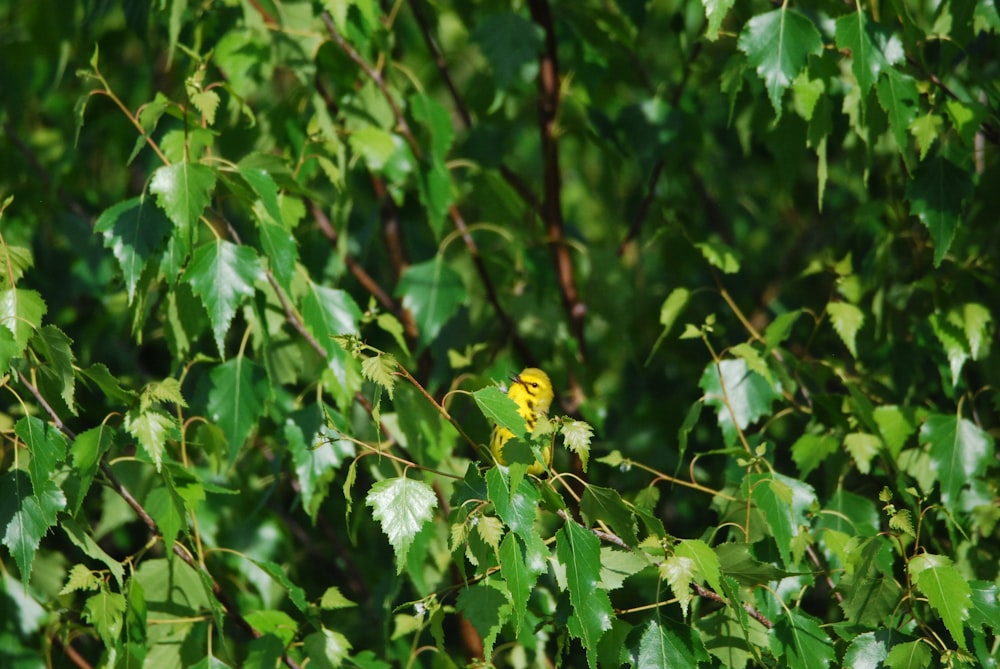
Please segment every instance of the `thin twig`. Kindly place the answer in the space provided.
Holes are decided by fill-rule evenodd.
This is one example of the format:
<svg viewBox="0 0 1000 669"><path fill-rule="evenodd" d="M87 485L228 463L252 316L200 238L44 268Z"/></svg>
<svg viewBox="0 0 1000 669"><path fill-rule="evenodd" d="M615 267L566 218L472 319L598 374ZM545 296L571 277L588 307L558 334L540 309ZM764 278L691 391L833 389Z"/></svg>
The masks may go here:
<svg viewBox="0 0 1000 669"><path fill-rule="evenodd" d="M415 157L419 160L422 156L422 150L411 130L407 121L394 97L389 90L382 73L370 65L340 34L335 25L329 12L325 11L320 15L334 43L357 65L358 65L380 90L392 109L399 131L410 145Z"/></svg>
<svg viewBox="0 0 1000 669"><path fill-rule="evenodd" d="M461 214L455 205L451 205L449 209L449 214L465 245L471 257L485 289L487 297L504 328L522 359L529 366L538 366L537 359L525 340L521 336L513 319L501 304L495 287L489 275L486 265L472 236Z"/></svg>
<svg viewBox="0 0 1000 669"><path fill-rule="evenodd" d="M691 589L698 595L704 598L712 600L727 606L731 606L731 603L725 598L711 590L697 584L691 584ZM740 605L749 615L768 629L774 628L774 623L762 613L750 604L745 602Z"/></svg>
<svg viewBox="0 0 1000 669"><path fill-rule="evenodd" d="M351 254L347 253L343 259L346 266L351 273L362 285L384 308L399 315L400 311L399 307L389 294L373 279ZM308 200L310 210L320 230L330 241L332 245L336 248L339 236L328 217L319 204L312 200Z"/></svg>

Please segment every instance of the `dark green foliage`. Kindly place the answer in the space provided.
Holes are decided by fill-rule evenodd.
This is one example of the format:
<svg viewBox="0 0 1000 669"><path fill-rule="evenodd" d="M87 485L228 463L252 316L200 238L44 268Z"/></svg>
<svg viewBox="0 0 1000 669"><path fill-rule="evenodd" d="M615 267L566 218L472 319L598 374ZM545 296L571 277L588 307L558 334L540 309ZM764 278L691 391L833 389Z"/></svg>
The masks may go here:
<svg viewBox="0 0 1000 669"><path fill-rule="evenodd" d="M877 667L992 666L1000 648L1000 465L1000 370L996 350L1000 115L998 13L993 0L883 3L587 0L447 1L76 2L40 0L0 6L0 467L0 666L386 667L527 666ZM525 366L543 367L555 382L558 400L530 434L499 385ZM487 445L493 421L515 432L497 468ZM526 471L548 445L556 450L552 470L539 480Z"/></svg>

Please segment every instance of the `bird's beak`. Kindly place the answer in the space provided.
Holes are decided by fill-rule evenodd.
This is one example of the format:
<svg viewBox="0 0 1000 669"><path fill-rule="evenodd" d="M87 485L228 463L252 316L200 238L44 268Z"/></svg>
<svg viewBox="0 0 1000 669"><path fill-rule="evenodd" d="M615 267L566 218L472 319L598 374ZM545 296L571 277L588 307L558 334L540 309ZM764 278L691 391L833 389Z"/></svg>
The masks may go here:
<svg viewBox="0 0 1000 669"><path fill-rule="evenodd" d="M510 376L509 379L513 382L518 384L525 385L523 381L521 380L519 375L515 374Z"/></svg>

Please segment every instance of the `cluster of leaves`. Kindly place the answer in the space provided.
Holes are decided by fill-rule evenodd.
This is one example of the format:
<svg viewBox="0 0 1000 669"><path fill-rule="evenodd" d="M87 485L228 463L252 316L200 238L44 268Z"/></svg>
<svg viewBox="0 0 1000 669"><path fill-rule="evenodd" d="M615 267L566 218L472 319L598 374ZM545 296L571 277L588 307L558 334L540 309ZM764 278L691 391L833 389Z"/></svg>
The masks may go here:
<svg viewBox="0 0 1000 669"><path fill-rule="evenodd" d="M993 2L782 3L721 1L460 3L271 2L39 3L0 11L11 36L0 47L4 172L0 177L0 405L3 571L0 663L6 666L457 666L464 662L511 666L993 666L1000 646L1000 473L994 441L1000 420L995 329L998 172L997 8ZM546 368L561 392L551 417L531 432L497 383L526 364ZM512 430L501 467L484 447L492 423ZM553 444L557 458L542 479L525 472Z"/></svg>

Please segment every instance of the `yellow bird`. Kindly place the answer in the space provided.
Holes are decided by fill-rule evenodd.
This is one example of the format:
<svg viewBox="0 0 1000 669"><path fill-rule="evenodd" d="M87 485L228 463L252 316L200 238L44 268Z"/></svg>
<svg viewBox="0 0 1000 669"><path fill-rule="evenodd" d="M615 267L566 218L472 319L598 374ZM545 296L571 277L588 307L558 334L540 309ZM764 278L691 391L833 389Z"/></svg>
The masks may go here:
<svg viewBox="0 0 1000 669"><path fill-rule="evenodd" d="M546 373L536 368L526 368L519 374L511 377L512 382L506 394L518 405L518 413L524 418L529 434L533 431L538 418L546 416L554 396L553 387ZM503 447L514 435L510 430L498 426L493 429L490 446L493 455L499 464L506 465L503 455ZM544 465L537 461L528 467L528 474L538 475L544 471ZM546 465L551 465L552 449L550 445L543 448L543 455Z"/></svg>

